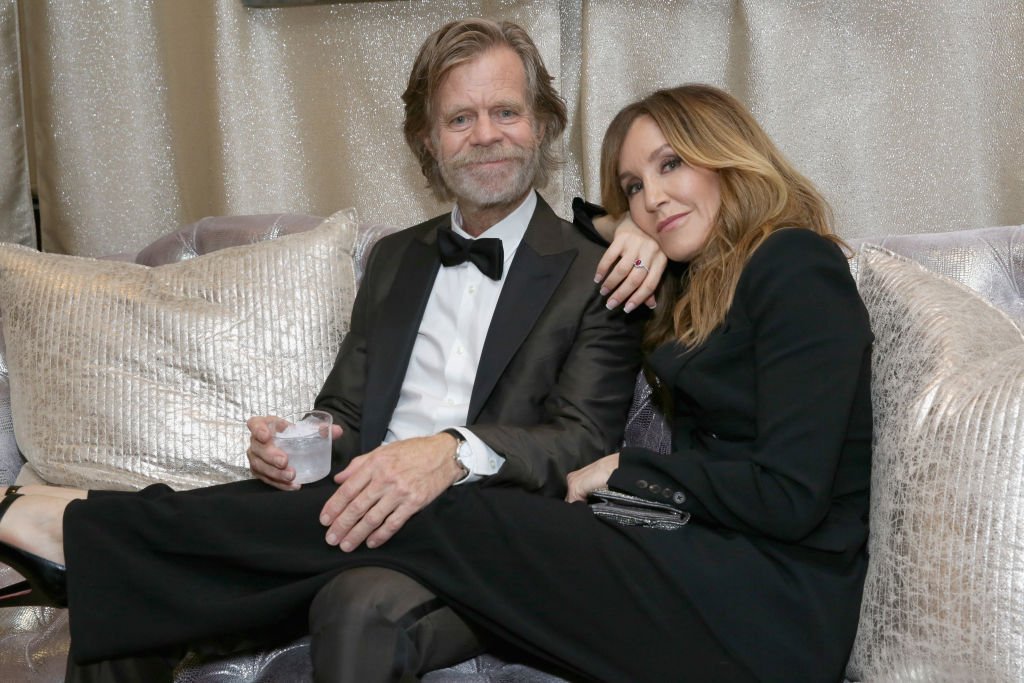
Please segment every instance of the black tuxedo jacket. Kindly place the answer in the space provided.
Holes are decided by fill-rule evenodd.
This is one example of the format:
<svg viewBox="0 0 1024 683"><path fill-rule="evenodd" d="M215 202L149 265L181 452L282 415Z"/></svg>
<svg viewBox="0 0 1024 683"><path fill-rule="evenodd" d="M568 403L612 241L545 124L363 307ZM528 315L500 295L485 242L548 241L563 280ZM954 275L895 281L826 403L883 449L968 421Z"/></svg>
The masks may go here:
<svg viewBox="0 0 1024 683"><path fill-rule="evenodd" d="M501 470L487 480L488 485L507 484L555 495L564 494L566 473L604 455L618 450L640 360L641 316L607 310L592 277L603 251L569 223L560 220L539 196L537 207L510 267L488 331L471 396L468 424L474 433L507 459ZM397 402L419 326L440 262L436 243L437 231L450 228L449 213L381 239L373 249L354 305L350 329L315 405L332 413L345 432L334 444L335 467L344 466L355 456L381 444Z"/></svg>

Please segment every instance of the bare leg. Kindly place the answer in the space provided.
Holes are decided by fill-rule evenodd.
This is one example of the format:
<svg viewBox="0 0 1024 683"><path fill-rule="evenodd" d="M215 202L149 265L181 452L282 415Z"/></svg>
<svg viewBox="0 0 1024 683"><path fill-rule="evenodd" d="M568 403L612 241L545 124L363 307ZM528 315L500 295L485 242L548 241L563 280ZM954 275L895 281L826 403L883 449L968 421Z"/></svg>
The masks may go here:
<svg viewBox="0 0 1024 683"><path fill-rule="evenodd" d="M56 497L45 495L29 495L16 500L7 511L0 523L0 541L61 565L65 564L63 545L63 516L65 508L72 498Z"/></svg>

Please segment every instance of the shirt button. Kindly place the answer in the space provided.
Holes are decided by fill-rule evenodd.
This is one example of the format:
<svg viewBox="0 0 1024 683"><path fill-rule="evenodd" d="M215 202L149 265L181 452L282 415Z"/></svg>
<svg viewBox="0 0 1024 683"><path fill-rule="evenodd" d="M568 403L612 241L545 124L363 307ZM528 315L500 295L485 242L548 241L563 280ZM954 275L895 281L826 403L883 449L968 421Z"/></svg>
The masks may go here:
<svg viewBox="0 0 1024 683"><path fill-rule="evenodd" d="M460 356L463 355L463 347L459 346L457 346L456 349L456 354Z"/></svg>
<svg viewBox="0 0 1024 683"><path fill-rule="evenodd" d="M493 458L489 458L489 463L492 468L496 468L497 466L497 461Z"/></svg>
<svg viewBox="0 0 1024 683"><path fill-rule="evenodd" d="M685 502L686 498L685 494L681 491L677 491L673 496L673 502L679 505L683 504Z"/></svg>
<svg viewBox="0 0 1024 683"><path fill-rule="evenodd" d="M454 399L451 398L447 398L445 401L446 404L450 406L454 405L455 403Z"/></svg>
<svg viewBox="0 0 1024 683"><path fill-rule="evenodd" d="M472 295L476 293L476 286L474 285L469 285L468 288L468 293Z"/></svg>

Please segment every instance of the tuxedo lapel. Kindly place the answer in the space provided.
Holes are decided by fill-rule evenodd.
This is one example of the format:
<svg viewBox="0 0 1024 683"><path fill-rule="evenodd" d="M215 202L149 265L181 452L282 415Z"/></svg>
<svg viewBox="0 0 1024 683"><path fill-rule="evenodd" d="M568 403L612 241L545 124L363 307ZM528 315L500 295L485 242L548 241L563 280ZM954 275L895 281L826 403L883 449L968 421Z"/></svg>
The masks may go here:
<svg viewBox="0 0 1024 683"><path fill-rule="evenodd" d="M390 290L382 302L380 308L381 314L368 340L366 392L361 430L361 447L364 452L381 443L398 399L416 337L440 264L436 241L437 228L448 224L442 222L411 242L401 261Z"/></svg>
<svg viewBox="0 0 1024 683"><path fill-rule="evenodd" d="M472 391L468 415L468 424L474 422L511 359L531 332L538 318L564 277L577 253L575 248L567 248L562 240L560 220L538 194L537 207L521 243L511 264L486 336Z"/></svg>

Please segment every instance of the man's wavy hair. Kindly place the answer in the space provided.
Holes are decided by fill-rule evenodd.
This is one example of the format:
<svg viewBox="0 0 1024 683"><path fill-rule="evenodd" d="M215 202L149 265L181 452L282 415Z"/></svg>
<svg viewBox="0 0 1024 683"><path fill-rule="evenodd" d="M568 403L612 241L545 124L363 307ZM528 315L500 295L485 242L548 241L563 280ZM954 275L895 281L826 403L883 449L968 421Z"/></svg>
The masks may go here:
<svg viewBox="0 0 1024 683"><path fill-rule="evenodd" d="M436 122L435 101L438 90L452 69L475 59L488 50L504 46L512 49L521 59L526 74L527 102L534 120L535 130L544 131L538 146L540 158L538 174L534 182L536 187L544 187L560 161L553 148L565 128L567 120L565 103L552 86L553 78L546 69L534 42L522 28L512 22L473 18L447 24L427 38L416 57L406 89L402 96L405 107L404 133L407 143L417 158L429 186L437 197L444 201L455 199L440 173L439 166L426 144Z"/></svg>

